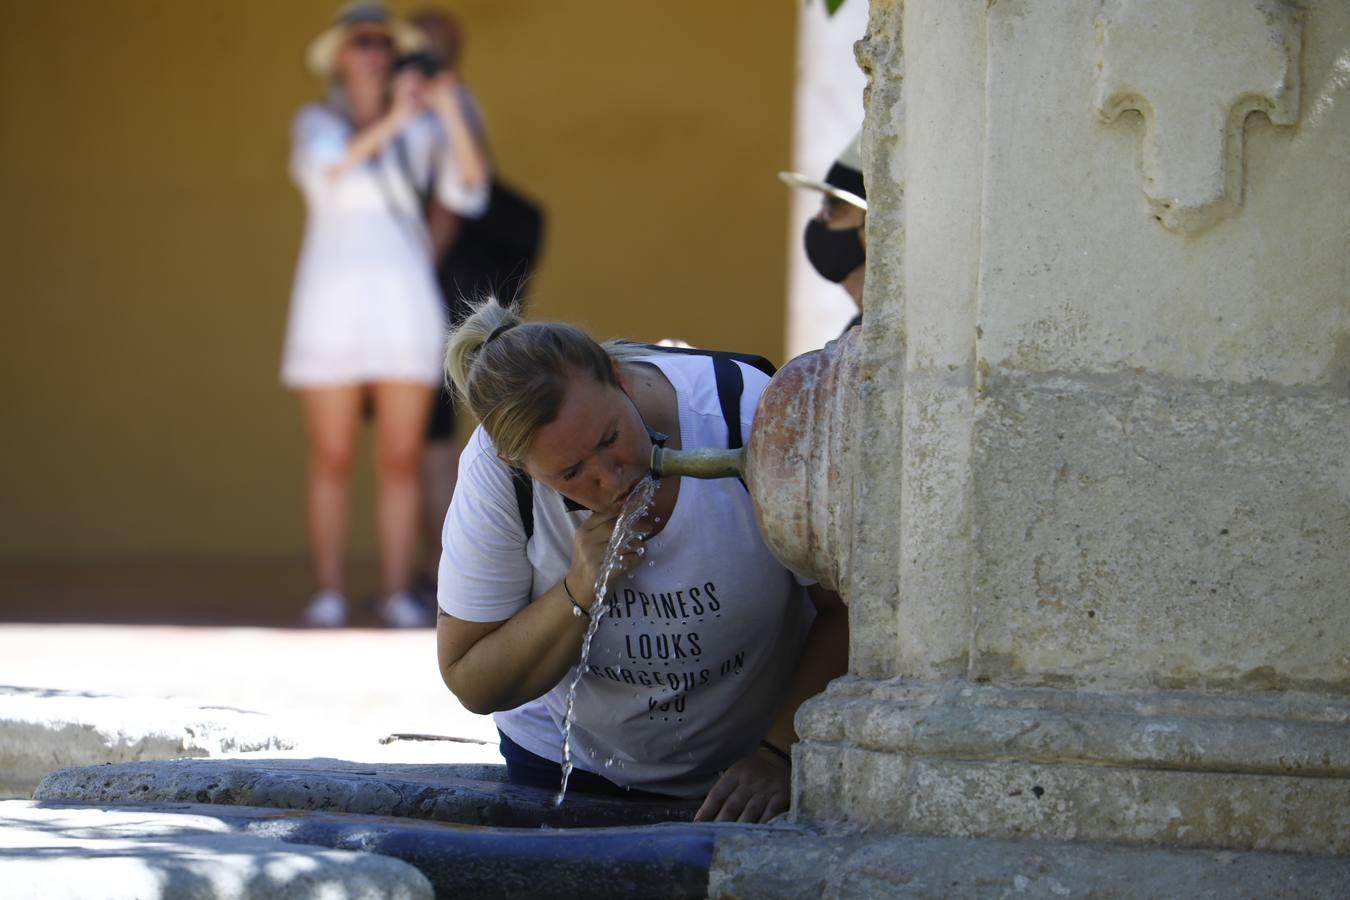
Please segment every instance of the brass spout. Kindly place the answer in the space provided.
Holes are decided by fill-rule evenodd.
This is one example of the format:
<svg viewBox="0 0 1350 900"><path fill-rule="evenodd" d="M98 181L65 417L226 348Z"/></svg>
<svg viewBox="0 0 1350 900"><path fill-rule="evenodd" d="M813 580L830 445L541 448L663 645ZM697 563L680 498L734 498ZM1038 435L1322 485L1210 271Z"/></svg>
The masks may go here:
<svg viewBox="0 0 1350 900"><path fill-rule="evenodd" d="M671 450L653 445L650 467L655 477L674 476L684 476L703 479L713 479L743 476L746 462L746 449L715 449Z"/></svg>

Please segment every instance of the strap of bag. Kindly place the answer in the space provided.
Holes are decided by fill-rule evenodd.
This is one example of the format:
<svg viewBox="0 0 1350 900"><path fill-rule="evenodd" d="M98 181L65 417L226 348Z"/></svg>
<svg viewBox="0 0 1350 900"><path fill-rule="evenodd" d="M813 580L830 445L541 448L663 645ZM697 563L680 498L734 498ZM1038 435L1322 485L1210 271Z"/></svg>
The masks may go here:
<svg viewBox="0 0 1350 900"><path fill-rule="evenodd" d="M392 140L395 156L401 172L418 201L419 208L425 209L434 186L434 171L432 175L432 183L423 188L418 186L406 145L401 134L398 134Z"/></svg>
<svg viewBox="0 0 1350 900"><path fill-rule="evenodd" d="M727 427L728 436L727 449L740 449L744 444L740 415L740 401L744 386L744 380L737 361L752 366L772 377L776 370L772 363L762 356L724 351L712 351L693 348L674 348L652 347L656 350L681 354L706 356L712 359L720 409ZM744 479L738 477L738 481L749 491Z"/></svg>
<svg viewBox="0 0 1350 900"><path fill-rule="evenodd" d="M737 363L723 355L713 355L712 360L719 403L728 433L727 443L728 449L740 449L743 445L742 430L740 416L740 401L744 386L743 376Z"/></svg>
<svg viewBox="0 0 1350 900"><path fill-rule="evenodd" d="M398 166L416 203L419 214L415 220L402 210L385 177L381 163L382 155L371 158L367 163L372 166L374 177L389 213L415 246L430 258L432 250L430 239L420 214L425 208L426 194L417 187L402 135L397 135L391 141Z"/></svg>
<svg viewBox="0 0 1350 900"><path fill-rule="evenodd" d="M657 346L659 345L642 345L656 353L703 356L715 359L724 358L752 366L771 378L776 372L776 368L767 358L754 354L696 348Z"/></svg>
<svg viewBox="0 0 1350 900"><path fill-rule="evenodd" d="M532 490L533 480L521 469L512 466L510 472L518 511L527 541L533 536L533 495Z"/></svg>

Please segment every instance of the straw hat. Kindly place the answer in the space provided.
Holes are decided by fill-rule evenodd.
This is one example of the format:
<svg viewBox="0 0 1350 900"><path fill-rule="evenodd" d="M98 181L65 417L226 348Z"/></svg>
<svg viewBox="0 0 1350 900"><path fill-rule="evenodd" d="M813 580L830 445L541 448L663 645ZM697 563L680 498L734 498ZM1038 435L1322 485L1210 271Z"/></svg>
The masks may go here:
<svg viewBox="0 0 1350 900"><path fill-rule="evenodd" d="M331 77L337 54L352 27L363 24L377 24L385 27L393 39L396 51L399 55L419 50L423 42L416 29L394 17L382 3L365 0L344 4L335 15L331 24L309 43L304 55L305 66L313 75L325 79Z"/></svg>
<svg viewBox="0 0 1350 900"><path fill-rule="evenodd" d="M779 172L779 177L790 186L818 191L867 211L867 204L862 171L861 148L861 131L850 142L831 167L823 182L795 172Z"/></svg>

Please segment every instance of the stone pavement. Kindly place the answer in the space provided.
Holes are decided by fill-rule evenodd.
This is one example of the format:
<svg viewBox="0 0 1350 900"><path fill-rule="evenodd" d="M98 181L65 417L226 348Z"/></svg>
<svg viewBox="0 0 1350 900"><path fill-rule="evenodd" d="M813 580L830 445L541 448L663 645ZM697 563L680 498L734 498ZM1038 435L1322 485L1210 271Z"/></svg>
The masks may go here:
<svg viewBox="0 0 1350 900"><path fill-rule="evenodd" d="M0 787L0 796L28 797L36 778L50 770L74 764L191 755L242 757L336 758L373 763L499 763L491 718L467 712L444 687L436 670L432 631L345 630L322 632L287 629L63 625L0 625L0 685L9 689L0 699L0 719L23 726L31 750L33 720L45 715L54 733L73 721L84 735L103 734L101 751L91 737L83 758L53 756L44 764L31 754L21 779L27 786ZM213 722L253 736L267 722L260 740L219 741ZM166 734L169 718L188 728L193 721L207 725L178 750L185 733ZM397 734L447 736L454 741L387 740ZM120 696L124 700L94 701L94 694ZM148 740L133 751L138 741L156 733L162 740ZM115 733L119 716L123 734Z"/></svg>
<svg viewBox="0 0 1350 900"><path fill-rule="evenodd" d="M2 801L0 811L0 893L13 900L109 900L159 898L222 900L249 898L402 898L417 900L434 896L430 881L410 864L384 855L286 843L272 837L248 834L209 814L158 811L147 808L46 807L25 801Z"/></svg>
<svg viewBox="0 0 1350 900"><path fill-rule="evenodd" d="M57 768L142 760L159 760L183 757L214 757L295 749L295 742L275 720L263 714L219 706L207 706L164 698L129 698L92 692L19 687L0 685L0 796L29 796L46 773Z"/></svg>
<svg viewBox="0 0 1350 900"><path fill-rule="evenodd" d="M476 896L633 896L700 897L705 895L715 833L709 826L651 824L691 819L694 804L646 804L574 795L559 809L550 792L505 785L491 719L466 712L439 683L431 631L309 631L271 629L5 625L0 630L0 737L0 764L10 771L0 789L25 798L41 775L40 801L0 801L0 883L5 897L417 897L470 891Z"/></svg>

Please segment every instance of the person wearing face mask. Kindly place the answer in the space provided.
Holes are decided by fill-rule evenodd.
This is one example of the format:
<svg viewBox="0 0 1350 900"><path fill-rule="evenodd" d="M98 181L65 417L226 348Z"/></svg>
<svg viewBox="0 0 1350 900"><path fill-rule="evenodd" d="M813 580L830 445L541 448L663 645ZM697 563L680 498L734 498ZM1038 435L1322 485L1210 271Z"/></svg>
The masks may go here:
<svg viewBox="0 0 1350 900"><path fill-rule="evenodd" d="M849 322L843 331L862 323L866 247L865 226L867 203L862 171L859 132L831 167L823 181L793 172L779 172L780 178L791 186L822 193L821 209L807 224L804 233L804 247L808 260L822 277L843 287L858 308L858 312Z"/></svg>

